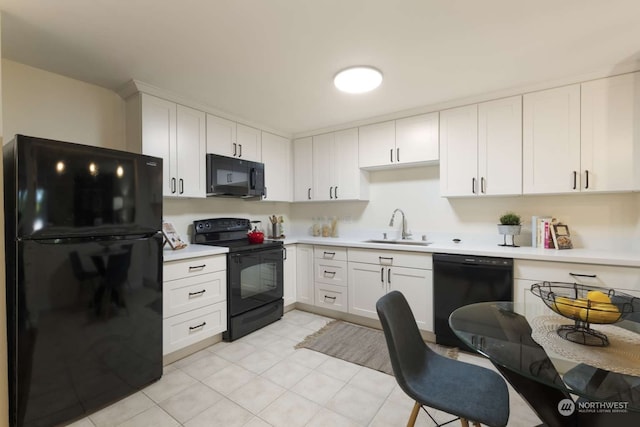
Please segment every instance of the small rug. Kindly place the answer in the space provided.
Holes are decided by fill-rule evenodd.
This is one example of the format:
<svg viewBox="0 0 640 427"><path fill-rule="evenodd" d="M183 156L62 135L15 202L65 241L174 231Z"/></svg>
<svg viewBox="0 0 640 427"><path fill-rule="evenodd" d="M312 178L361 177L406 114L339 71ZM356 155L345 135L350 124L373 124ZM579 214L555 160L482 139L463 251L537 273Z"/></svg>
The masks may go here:
<svg viewBox="0 0 640 427"><path fill-rule="evenodd" d="M319 352L350 362L392 375L393 371L383 331L337 320L331 322L316 332L308 336L294 348L305 348ZM441 346L437 344L427 343L435 352L456 360L458 356L458 349Z"/></svg>
<svg viewBox="0 0 640 427"><path fill-rule="evenodd" d="M557 330L560 325L569 325L575 322L557 315L544 315L531 319L532 335L533 340L548 351L552 351L572 361L583 363L599 368L618 373L636 376L640 376L640 353L638 349L640 345L640 334L613 325L599 324L593 324L592 328L607 335L610 345L606 347L599 347L584 345L566 340L558 335Z"/></svg>

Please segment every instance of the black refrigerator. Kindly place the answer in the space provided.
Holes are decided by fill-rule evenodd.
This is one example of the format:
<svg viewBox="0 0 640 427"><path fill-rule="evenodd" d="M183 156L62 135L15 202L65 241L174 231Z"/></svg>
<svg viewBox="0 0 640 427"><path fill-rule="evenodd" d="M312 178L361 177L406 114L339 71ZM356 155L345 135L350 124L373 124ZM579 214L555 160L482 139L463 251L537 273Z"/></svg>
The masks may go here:
<svg viewBox="0 0 640 427"><path fill-rule="evenodd" d="M4 186L9 404L10 427L53 426L81 418L134 392L160 378L162 373L162 160L158 158L71 143L18 135L4 147Z"/></svg>

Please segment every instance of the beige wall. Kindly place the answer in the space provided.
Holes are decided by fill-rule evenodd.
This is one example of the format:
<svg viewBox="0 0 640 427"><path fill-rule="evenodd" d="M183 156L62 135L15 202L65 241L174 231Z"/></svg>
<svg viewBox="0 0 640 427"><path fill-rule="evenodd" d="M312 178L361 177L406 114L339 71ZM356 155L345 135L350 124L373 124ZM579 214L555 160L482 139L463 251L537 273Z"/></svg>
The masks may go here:
<svg viewBox="0 0 640 427"><path fill-rule="evenodd" d="M4 261L5 257L4 244L4 210L0 208L0 258L3 262L0 262L0 374L0 425L8 425L8 393L7 358L6 335L6 314L5 271L5 265ZM2 76L3 74L2 65L0 62L0 146L2 146L3 140L3 122L2 118L3 106ZM0 200L3 200L3 168L1 160L0 163ZM0 34L2 24L0 18ZM0 36L0 48L2 44ZM0 58L1 56L1 47L0 49Z"/></svg>
<svg viewBox="0 0 640 427"><path fill-rule="evenodd" d="M115 92L93 85L25 65L2 58L2 77L4 89L3 97L4 109L4 134L7 142L17 133L28 135L118 149L125 149L125 103Z"/></svg>

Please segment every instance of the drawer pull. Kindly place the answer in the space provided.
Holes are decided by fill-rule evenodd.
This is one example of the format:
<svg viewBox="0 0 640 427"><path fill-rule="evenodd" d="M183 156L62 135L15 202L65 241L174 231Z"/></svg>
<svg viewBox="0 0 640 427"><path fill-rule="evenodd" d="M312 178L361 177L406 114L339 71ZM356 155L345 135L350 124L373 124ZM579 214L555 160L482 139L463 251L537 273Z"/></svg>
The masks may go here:
<svg viewBox="0 0 640 427"><path fill-rule="evenodd" d="M379 256L379 262L383 263L381 262L384 260L388 260L389 262L393 262L393 257L387 257Z"/></svg>
<svg viewBox="0 0 640 427"><path fill-rule="evenodd" d="M206 322L202 322L201 324L194 326L190 326L189 329L190 331L193 330L201 328L205 326L206 324Z"/></svg>
<svg viewBox="0 0 640 427"><path fill-rule="evenodd" d="M336 298L336 296L332 296L324 295L324 299L326 300L328 299L332 301L333 302L335 302Z"/></svg>
<svg viewBox="0 0 640 427"><path fill-rule="evenodd" d="M204 265L194 266L189 266L189 272L195 271L199 271L205 268L206 266L206 264L202 264Z"/></svg>
<svg viewBox="0 0 640 427"><path fill-rule="evenodd" d="M384 268L381 268L381 283L384 283Z"/></svg>
<svg viewBox="0 0 640 427"><path fill-rule="evenodd" d="M203 290L195 292L190 292L188 293L189 297L195 296L197 295L201 295L205 293L206 291L204 288Z"/></svg>
<svg viewBox="0 0 640 427"><path fill-rule="evenodd" d="M323 254L324 258L325 257L329 256L333 258L333 256L334 258L336 253L334 252L328 252L324 251Z"/></svg>
<svg viewBox="0 0 640 427"><path fill-rule="evenodd" d="M335 277L336 273L335 271L328 271L324 270L324 277L327 277L327 275L331 275L331 278Z"/></svg>
<svg viewBox="0 0 640 427"><path fill-rule="evenodd" d="M584 277L591 278L595 278L598 276L595 274L585 274L571 273L572 272L568 273L572 276L577 277Z"/></svg>

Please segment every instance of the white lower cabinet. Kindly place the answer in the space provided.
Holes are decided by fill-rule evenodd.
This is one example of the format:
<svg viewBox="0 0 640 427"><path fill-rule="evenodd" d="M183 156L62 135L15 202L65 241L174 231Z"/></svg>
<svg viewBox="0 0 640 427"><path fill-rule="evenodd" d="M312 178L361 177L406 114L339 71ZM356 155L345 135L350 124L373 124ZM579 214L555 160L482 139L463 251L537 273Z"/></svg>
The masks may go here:
<svg viewBox="0 0 640 427"><path fill-rule="evenodd" d="M433 331L433 313L432 298L433 292L432 263L431 254L404 253L397 251L376 251L356 249L349 249L348 273L349 293L348 297L349 313L371 318L378 319L375 306L378 299L390 291L397 290L403 293L409 304L420 329Z"/></svg>
<svg viewBox="0 0 640 427"><path fill-rule="evenodd" d="M297 249L295 244L284 245L285 255L283 271L284 305L285 307L296 302L296 289L297 253Z"/></svg>
<svg viewBox="0 0 640 427"><path fill-rule="evenodd" d="M541 261L521 260L514 260L514 302L519 303L526 303L526 316L551 314L551 311L540 298L531 292L531 285L545 281L554 282L576 283L587 286L593 286L610 288L640 298L640 268L617 266Z"/></svg>
<svg viewBox="0 0 640 427"><path fill-rule="evenodd" d="M163 355L169 354L226 330L226 255L216 255L208 257L200 257L176 261L166 262L163 267Z"/></svg>
<svg viewBox="0 0 640 427"><path fill-rule="evenodd" d="M322 307L343 312L348 312L348 306L347 301L348 297L347 292L347 288L343 286L333 285L325 283L318 283L316 282L314 286L315 292L315 306Z"/></svg>
<svg viewBox="0 0 640 427"><path fill-rule="evenodd" d="M312 245L298 244L296 250L296 301L299 302L312 305L314 304L314 249Z"/></svg>
<svg viewBox="0 0 640 427"><path fill-rule="evenodd" d="M315 306L322 307L344 312L348 312L348 288L347 265L347 249L338 247L314 246L314 282Z"/></svg>

